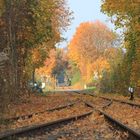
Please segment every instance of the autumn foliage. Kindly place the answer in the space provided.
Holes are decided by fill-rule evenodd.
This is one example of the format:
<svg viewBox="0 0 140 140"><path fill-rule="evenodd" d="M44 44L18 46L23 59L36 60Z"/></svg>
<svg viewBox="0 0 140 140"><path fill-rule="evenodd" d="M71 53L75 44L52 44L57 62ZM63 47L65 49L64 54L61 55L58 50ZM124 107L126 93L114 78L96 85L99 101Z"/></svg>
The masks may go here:
<svg viewBox="0 0 140 140"><path fill-rule="evenodd" d="M56 63L56 51L57 50L53 49L51 51L50 49L49 57L45 59L47 60L44 61L44 66L39 68L36 70L36 74L42 76L40 75L44 76L47 75L51 75L52 73L52 69L55 67Z"/></svg>
<svg viewBox="0 0 140 140"><path fill-rule="evenodd" d="M72 13L68 6L66 1L64 0L24 0L18 1L20 0L0 0L0 53L5 53L9 57L8 62L4 63L4 67L7 67L5 76L2 73L5 73L5 70L0 68L0 75L4 76L0 76L0 91L0 99L2 99L0 106L5 104L8 105L8 101L17 101L14 99L26 93L31 93L29 89L29 81L34 83L35 79L34 77L36 69L42 66L44 61L48 55L50 50L55 47L55 45L63 40L61 36L62 31L65 31L70 24L72 17Z"/></svg>
<svg viewBox="0 0 140 140"><path fill-rule="evenodd" d="M122 74L122 78L121 82L123 82L123 89L126 89L122 92L126 92L128 87L128 86L132 86L138 89L140 85L140 75L139 71L140 67L140 23L139 18L140 10L140 1L138 0L131 1L127 0L114 1L110 0L103 0L102 7L101 7L103 12L109 16L117 28L119 28L123 29L123 33L124 39L123 47L124 47L126 51L125 52L124 58L120 64L122 65L121 70Z"/></svg>
<svg viewBox="0 0 140 140"><path fill-rule="evenodd" d="M99 76L100 75L104 69L109 69L109 64L105 55L104 56L106 50L112 47L113 42L115 38L115 34L104 24L99 21L95 21L97 22L89 22L81 23L77 29L75 34L72 39L69 45L68 46L68 52L69 58L75 62L79 68L83 79L86 82L90 82L92 79L93 81L94 72L97 72Z"/></svg>

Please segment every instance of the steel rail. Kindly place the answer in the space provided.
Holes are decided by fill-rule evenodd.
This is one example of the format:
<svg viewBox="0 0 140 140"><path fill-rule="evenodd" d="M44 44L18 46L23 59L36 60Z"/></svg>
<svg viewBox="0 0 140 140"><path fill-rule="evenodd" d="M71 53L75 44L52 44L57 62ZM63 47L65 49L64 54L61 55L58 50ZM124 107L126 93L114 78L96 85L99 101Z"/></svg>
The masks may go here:
<svg viewBox="0 0 140 140"><path fill-rule="evenodd" d="M72 103L70 103L66 105L64 105L57 107L49 109L44 110L42 111L36 112L29 114L27 114L19 116L8 118L7 118L2 121L7 121L7 122L11 121L15 121L19 119L23 119L23 120L27 118L30 118L34 115L43 114L41 113L56 111L54 110L59 110L69 107L74 106L72 105L76 104L76 102Z"/></svg>
<svg viewBox="0 0 140 140"><path fill-rule="evenodd" d="M87 106L92 107L96 112L97 110L100 114L104 115L105 118L111 122L117 125L118 126L119 126L130 133L134 135L132 136L134 136L139 139L140 139L140 133L135 130L132 128L128 126L117 120L113 118L111 118L113 117L108 114L99 109L98 109L90 103L86 102L84 102Z"/></svg>
<svg viewBox="0 0 140 140"><path fill-rule="evenodd" d="M68 122L74 121L78 119L86 117L92 114L93 111L88 111L90 112L83 113L79 115L76 115L71 117L63 118L50 122L41 124L37 124L32 126L29 126L18 128L14 130L11 130L13 129L3 132L0 133L0 139L3 139L18 135L26 133L30 131L31 131L44 128L58 124Z"/></svg>
<svg viewBox="0 0 140 140"><path fill-rule="evenodd" d="M140 104L133 103L121 100L112 98L109 98L101 96L96 96L107 100L113 100L111 101L119 102L125 104L132 105L130 106L135 106L140 108Z"/></svg>
<svg viewBox="0 0 140 140"><path fill-rule="evenodd" d="M113 100L112 99L108 100L111 101L102 107L104 109L109 106L113 103ZM98 96L88 93L81 93L84 95L89 95L93 97L98 97ZM75 90L76 93L81 94L80 92L76 91ZM101 98L100 96L99 98Z"/></svg>
<svg viewBox="0 0 140 140"><path fill-rule="evenodd" d="M135 130L135 129L128 126L124 124L118 120L114 119L113 117L99 109L97 109L93 104L86 102L88 101L83 101L85 104L86 105L92 108L96 111L97 111L101 114L105 116L104 117L112 123L116 124L118 126L123 129L127 131L138 139L140 139L140 133ZM95 97L97 97L111 101L111 102L101 108L105 108L112 104L113 101L116 101L122 103L128 104L134 106L140 107L140 105L134 103L130 103L128 102L115 99L103 97L101 96L94 95L90 93L85 93L85 91L83 91L84 93L79 92L77 91L73 91L76 93L80 94L89 95Z"/></svg>
<svg viewBox="0 0 140 140"><path fill-rule="evenodd" d="M130 106L135 106L140 108L140 104L133 103L121 100L112 98L105 97L91 94L92 93L86 93L86 91L83 92L85 93L81 93L76 91L76 93L80 94L89 95L95 97L97 97L108 100L112 101L110 100L118 102L125 104L132 105Z"/></svg>

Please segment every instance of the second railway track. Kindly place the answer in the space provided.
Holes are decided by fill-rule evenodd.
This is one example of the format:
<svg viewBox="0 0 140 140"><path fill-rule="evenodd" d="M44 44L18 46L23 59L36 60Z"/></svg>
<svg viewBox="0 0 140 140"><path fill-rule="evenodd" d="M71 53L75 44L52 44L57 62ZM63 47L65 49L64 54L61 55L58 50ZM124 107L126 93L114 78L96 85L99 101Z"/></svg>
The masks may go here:
<svg viewBox="0 0 140 140"><path fill-rule="evenodd" d="M90 111L91 113L91 108L87 108L83 102L77 102L77 103L72 105L71 107L65 108L61 110L58 110L58 108L54 111L49 113L47 112L35 115L34 115L30 118L18 121L13 124L11 124L10 128L13 128L8 130L7 130L0 133L0 139L5 138L3 137L8 137L12 135L22 133L22 132L34 129L34 125L36 130L36 128L40 128L44 126L51 126L48 124L52 124L56 122L63 122L64 119L64 122L66 118L66 121L69 120L76 118L78 118L84 116L84 114L89 114ZM81 113L82 112L84 113Z"/></svg>
<svg viewBox="0 0 140 140"><path fill-rule="evenodd" d="M93 108L101 114L105 116L104 117L112 123L120 127L126 131L131 135L132 135L132 139L134 139L139 140L140 138L140 132L136 131L134 128L130 127L127 125L116 119L111 116L113 115L110 115L103 111L99 109L98 109L93 105L90 103L86 102L84 103L88 105L86 106L89 106Z"/></svg>
<svg viewBox="0 0 140 140"><path fill-rule="evenodd" d="M140 105L138 104L128 102L116 99L109 98L100 96L97 96L90 93L86 93L85 92L81 93L85 96L88 96L90 100L89 99L87 104L87 102L85 102L87 105L92 107L102 114L109 120L114 123L118 125L122 128L127 131L131 134L137 139L140 139ZM102 107L102 110L98 109L95 101L91 98L91 95L94 99L96 98L105 100L110 102L107 107ZM103 110L105 111L102 111Z"/></svg>

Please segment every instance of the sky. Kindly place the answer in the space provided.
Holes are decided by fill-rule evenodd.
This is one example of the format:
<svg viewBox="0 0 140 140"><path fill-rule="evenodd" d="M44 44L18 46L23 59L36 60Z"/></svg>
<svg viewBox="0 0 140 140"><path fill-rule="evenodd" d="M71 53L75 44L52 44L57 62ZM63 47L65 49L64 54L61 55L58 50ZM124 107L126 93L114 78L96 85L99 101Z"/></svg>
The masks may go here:
<svg viewBox="0 0 140 140"><path fill-rule="evenodd" d="M94 21L99 20L104 23L108 25L109 28L114 29L114 27L112 23L110 23L109 18L110 17L108 17L100 11L101 7L100 9L101 4L101 0L68 0L68 5L73 12L74 20L72 20L72 23L69 28L67 32L63 33L63 37L67 39L67 42L64 43L64 42L60 44L60 47L66 47L68 42L72 39L72 35L73 36L75 32L77 27L78 27L80 23L88 21Z"/></svg>

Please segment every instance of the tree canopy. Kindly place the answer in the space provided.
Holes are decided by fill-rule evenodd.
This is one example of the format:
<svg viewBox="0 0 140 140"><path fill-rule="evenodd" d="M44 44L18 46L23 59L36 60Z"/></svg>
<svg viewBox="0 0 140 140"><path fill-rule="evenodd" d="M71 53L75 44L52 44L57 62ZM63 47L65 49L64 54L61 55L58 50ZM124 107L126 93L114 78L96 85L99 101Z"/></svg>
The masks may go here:
<svg viewBox="0 0 140 140"><path fill-rule="evenodd" d="M68 47L69 54L69 58L75 62L80 69L81 73L83 76L85 80L92 79L93 75L93 74L96 70L100 74L102 70L106 68L108 69L109 67L107 60L104 54L106 50L112 47L115 40L116 35L104 24L99 21L95 21L97 22L89 22L81 23L77 29L75 34Z"/></svg>
<svg viewBox="0 0 140 140"><path fill-rule="evenodd" d="M140 27L140 19L139 15L140 11L140 4L139 0L132 0L134 1L124 0L115 1L109 0L102 0L102 11L106 14L111 17L112 22L115 24L117 28L122 28L124 32L123 31L124 39L125 39L124 42L123 47L125 47L126 51L126 53L123 61L123 65L128 68L124 71L126 77L128 77L124 80L126 81L125 86L127 87L130 85L135 87L139 87L140 83L140 75L139 71L140 67Z"/></svg>

